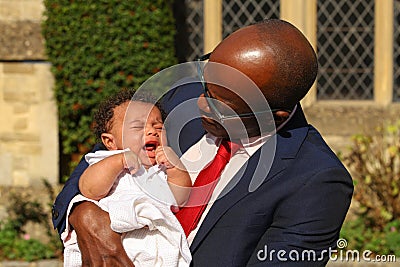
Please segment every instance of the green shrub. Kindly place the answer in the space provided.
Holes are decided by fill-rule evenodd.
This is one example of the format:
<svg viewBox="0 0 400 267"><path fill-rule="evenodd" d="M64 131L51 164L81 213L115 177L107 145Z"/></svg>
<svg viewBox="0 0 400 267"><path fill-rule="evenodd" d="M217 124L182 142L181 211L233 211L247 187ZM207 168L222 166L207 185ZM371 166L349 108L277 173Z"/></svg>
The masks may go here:
<svg viewBox="0 0 400 267"><path fill-rule="evenodd" d="M60 138L62 143L62 152L67 155L76 154L74 159L78 158L92 147L95 141L91 132L92 115L99 102L105 97L124 87L136 88L151 76L159 71L176 63L174 45L175 26L172 11L172 0L110 0L104 1L84 0L44 0L46 17L42 26L48 59L52 64L52 71L56 79L55 92L58 105Z"/></svg>
<svg viewBox="0 0 400 267"><path fill-rule="evenodd" d="M46 244L36 239L30 238L30 235L19 232L18 231L15 226L17 226L13 220L8 220L0 223L0 260L18 260L31 261L43 259L56 258L56 252L54 248L51 244Z"/></svg>
<svg viewBox="0 0 400 267"><path fill-rule="evenodd" d="M358 219L346 222L342 230L342 236L349 241L350 248L363 249L368 249L374 252L385 253L395 253L400 257L400 195L399 191L400 185L400 121L379 127L370 133L366 134L358 134L353 137L353 145L349 153L343 157L344 162L348 168L352 175L355 183L354 199L360 205L354 211Z"/></svg>
<svg viewBox="0 0 400 267"><path fill-rule="evenodd" d="M369 250L375 254L384 255L391 255L393 254L399 257L400 255L400 220L395 220L389 223L381 230L377 230L373 228L366 226L364 218L361 216L354 220L346 221L341 231L341 238L346 239L348 246L345 248L351 250L356 250L360 251Z"/></svg>
<svg viewBox="0 0 400 267"><path fill-rule="evenodd" d="M8 197L8 207L7 205L8 217L4 220L0 221L0 260L19 260L30 261L53 258L59 258L62 254L62 246L59 238L55 231L52 230L50 219L50 213L45 211L50 209L49 205L46 209L43 203L34 198L30 193L24 192L11 192ZM33 223L39 225L43 231L43 238L39 240L31 237L30 233L26 231L25 227L29 223ZM54 190L48 182L43 181L48 193L49 202L54 199Z"/></svg>

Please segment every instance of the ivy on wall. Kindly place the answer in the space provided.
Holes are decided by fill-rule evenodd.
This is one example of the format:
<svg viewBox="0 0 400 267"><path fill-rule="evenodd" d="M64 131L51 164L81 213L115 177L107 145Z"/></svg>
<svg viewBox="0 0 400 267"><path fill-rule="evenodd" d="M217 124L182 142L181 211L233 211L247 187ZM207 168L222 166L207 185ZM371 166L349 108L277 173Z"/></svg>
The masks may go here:
<svg viewBox="0 0 400 267"><path fill-rule="evenodd" d="M52 63L52 72L56 79L55 94L58 105L59 119L59 128L63 154L79 156L88 151L93 145L95 140L90 128L92 124L92 115L101 100L105 97L124 87L137 88L148 78L159 71L176 63L174 44L175 27L172 11L172 0L44 0L46 10L42 28L48 60Z"/></svg>

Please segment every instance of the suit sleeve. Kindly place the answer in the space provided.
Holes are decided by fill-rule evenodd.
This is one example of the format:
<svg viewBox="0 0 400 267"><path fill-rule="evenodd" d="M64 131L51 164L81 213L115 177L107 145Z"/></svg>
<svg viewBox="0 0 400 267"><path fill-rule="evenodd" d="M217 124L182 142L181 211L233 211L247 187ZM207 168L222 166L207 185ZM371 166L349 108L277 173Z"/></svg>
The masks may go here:
<svg viewBox="0 0 400 267"><path fill-rule="evenodd" d="M353 188L351 177L344 168L332 168L320 172L316 174L308 180L300 190L287 199L282 200L275 213L272 224L260 239L251 257L248 262L248 266L325 266L328 261L330 256L335 249L341 227L350 204Z"/></svg>
<svg viewBox="0 0 400 267"><path fill-rule="evenodd" d="M73 197L80 193L78 183L80 177L85 170L88 166L88 165L83 156L78 165L74 170L65 184L62 190L58 195L52 207L52 220L54 228L57 228L59 235L63 232L66 226L65 223L65 218L68 206L70 202ZM96 144L92 151L93 152L104 148L101 144Z"/></svg>

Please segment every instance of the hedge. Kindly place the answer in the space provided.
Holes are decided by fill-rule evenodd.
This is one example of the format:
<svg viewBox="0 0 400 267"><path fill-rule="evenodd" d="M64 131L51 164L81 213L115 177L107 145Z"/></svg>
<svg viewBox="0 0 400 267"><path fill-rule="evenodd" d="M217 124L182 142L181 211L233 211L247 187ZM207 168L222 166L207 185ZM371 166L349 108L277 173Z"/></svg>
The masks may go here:
<svg viewBox="0 0 400 267"><path fill-rule="evenodd" d="M78 158L92 147L95 141L91 129L93 112L103 98L124 87L137 88L148 78L159 71L176 63L174 44L175 27L172 9L172 0L70 0L44 0L46 10L42 28L48 60L52 63L52 72L56 80L55 85L55 94L58 105L60 138L63 153L69 156L74 155Z"/></svg>

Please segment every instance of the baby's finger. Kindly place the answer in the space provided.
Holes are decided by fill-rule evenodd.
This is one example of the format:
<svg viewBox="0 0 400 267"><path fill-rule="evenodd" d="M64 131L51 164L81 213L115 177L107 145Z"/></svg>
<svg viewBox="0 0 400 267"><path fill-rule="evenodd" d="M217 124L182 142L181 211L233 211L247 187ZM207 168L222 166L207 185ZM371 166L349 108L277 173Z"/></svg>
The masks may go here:
<svg viewBox="0 0 400 267"><path fill-rule="evenodd" d="M155 151L156 154L164 153L164 151L163 146L158 146Z"/></svg>
<svg viewBox="0 0 400 267"><path fill-rule="evenodd" d="M162 155L164 156L160 157L160 164L163 165L168 169L169 169L174 167L168 159L166 155Z"/></svg>
<svg viewBox="0 0 400 267"><path fill-rule="evenodd" d="M157 164L163 164L165 161L165 155L163 153L159 152L157 153L156 154L156 158L155 156Z"/></svg>

